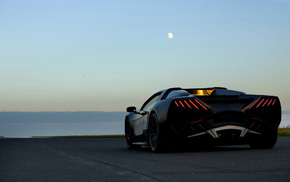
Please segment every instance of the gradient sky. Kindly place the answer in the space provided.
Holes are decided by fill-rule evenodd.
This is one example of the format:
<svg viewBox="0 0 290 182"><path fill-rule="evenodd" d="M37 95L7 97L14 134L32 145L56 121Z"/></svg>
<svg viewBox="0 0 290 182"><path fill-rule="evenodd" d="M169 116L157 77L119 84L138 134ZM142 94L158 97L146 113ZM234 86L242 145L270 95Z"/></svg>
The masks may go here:
<svg viewBox="0 0 290 182"><path fill-rule="evenodd" d="M185 87L202 87L223 86L231 89L243 91L247 93L277 95L281 101L283 110L290 112L290 2L285 0L216 0L170 1L166 0L150 1L123 0L109 1L88 1L23 0L0 0L0 111L124 111L127 106L134 105L138 107L151 95L155 92L165 88L178 86ZM167 36L170 31L174 36L171 40Z"/></svg>

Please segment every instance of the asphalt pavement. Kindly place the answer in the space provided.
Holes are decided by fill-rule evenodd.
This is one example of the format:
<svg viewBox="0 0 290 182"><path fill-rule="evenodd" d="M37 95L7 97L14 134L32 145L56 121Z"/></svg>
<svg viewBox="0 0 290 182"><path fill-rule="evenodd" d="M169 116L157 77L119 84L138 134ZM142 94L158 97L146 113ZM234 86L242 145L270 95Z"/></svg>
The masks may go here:
<svg viewBox="0 0 290 182"><path fill-rule="evenodd" d="M221 146L208 149L194 149L177 151L169 153L152 153L147 147L137 150L127 150L124 138L52 138L0 139L0 182L12 181L15 182L63 181L106 181L110 182L121 181L162 181L166 182L175 181L264 181L273 181L277 182L290 180L290 137L279 137L276 146L272 149L255 150L250 148L246 145L236 146Z"/></svg>

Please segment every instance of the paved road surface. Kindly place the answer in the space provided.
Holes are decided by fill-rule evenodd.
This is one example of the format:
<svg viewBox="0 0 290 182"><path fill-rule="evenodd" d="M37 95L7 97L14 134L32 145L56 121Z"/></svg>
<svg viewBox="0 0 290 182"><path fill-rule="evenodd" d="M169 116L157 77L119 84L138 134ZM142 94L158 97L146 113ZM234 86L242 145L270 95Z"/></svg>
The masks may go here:
<svg viewBox="0 0 290 182"><path fill-rule="evenodd" d="M50 181L115 181L162 181L166 182L175 181L264 181L273 181L277 182L282 181L290 181L290 137L280 137L274 149L264 150L252 150L248 146L216 147L212 149L202 150L181 151L172 153L163 153L159 154L151 153L148 148L143 148L139 150L128 150L125 145L124 138L74 138L52 139L0 139L0 182L11 181L31 182Z"/></svg>

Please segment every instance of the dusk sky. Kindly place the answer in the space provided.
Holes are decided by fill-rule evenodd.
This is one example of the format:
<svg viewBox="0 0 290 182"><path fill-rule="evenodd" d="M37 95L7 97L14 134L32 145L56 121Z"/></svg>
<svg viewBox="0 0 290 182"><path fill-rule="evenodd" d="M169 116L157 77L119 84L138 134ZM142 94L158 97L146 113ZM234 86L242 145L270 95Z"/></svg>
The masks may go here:
<svg viewBox="0 0 290 182"><path fill-rule="evenodd" d="M283 110L290 113L290 1L284 0L210 0L176 1L160 0L156 1L118 1L93 1L17 0L0 0L0 111L125 111L126 107L133 105L140 107L145 100L155 92L170 87L203 87L222 86L230 89L243 91L247 93L276 95L280 98ZM167 33L172 33L173 37L169 38Z"/></svg>

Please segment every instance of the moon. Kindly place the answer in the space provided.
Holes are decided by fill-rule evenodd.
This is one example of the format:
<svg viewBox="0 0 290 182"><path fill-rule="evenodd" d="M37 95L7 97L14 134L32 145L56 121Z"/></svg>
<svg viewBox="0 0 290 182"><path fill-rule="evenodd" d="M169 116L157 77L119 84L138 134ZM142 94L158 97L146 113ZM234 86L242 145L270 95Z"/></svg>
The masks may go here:
<svg viewBox="0 0 290 182"><path fill-rule="evenodd" d="M173 38L173 34L172 33L168 33L168 36L171 40Z"/></svg>

